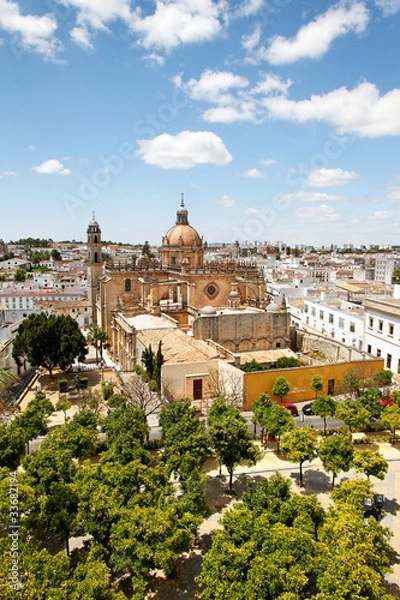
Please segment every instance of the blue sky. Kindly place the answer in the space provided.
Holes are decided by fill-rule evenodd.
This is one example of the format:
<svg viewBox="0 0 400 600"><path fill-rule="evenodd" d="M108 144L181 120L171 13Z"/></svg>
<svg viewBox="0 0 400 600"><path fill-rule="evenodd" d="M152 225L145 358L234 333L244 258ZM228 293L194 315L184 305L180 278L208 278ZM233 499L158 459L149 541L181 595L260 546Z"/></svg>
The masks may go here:
<svg viewBox="0 0 400 600"><path fill-rule="evenodd" d="M398 244L400 191L400 83L399 60L400 0L379 0L340 2L292 0L244 0L237 2L202 0L148 0L135 3L127 0L0 0L0 237L9 240L30 235L58 239L83 239L93 210L107 240L160 243L162 236L173 223L181 192L185 194L190 221L208 241L283 240L290 244Z"/></svg>

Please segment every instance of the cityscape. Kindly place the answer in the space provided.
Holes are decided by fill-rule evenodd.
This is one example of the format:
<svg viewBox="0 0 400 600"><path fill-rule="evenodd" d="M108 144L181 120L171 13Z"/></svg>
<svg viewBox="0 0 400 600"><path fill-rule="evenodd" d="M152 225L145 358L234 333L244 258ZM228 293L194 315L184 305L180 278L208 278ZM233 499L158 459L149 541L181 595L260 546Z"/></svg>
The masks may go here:
<svg viewBox="0 0 400 600"><path fill-rule="evenodd" d="M392 600L400 595L400 173L399 0L269 0L45 0L0 0L0 198L3 206L0 233L0 600Z"/></svg>

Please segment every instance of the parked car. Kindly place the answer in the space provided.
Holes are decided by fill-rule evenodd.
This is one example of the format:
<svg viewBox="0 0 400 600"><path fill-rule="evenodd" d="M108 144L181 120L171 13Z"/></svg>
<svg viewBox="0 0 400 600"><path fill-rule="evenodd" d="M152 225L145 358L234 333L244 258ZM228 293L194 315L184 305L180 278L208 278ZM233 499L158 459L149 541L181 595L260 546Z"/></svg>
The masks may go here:
<svg viewBox="0 0 400 600"><path fill-rule="evenodd" d="M303 406L302 411L304 415L309 416L314 415L313 409L312 408L312 404L314 403L308 403Z"/></svg>
<svg viewBox="0 0 400 600"><path fill-rule="evenodd" d="M279 405L289 410L293 417L294 416L299 416L298 410L296 406L294 404L288 403L282 403Z"/></svg>
<svg viewBox="0 0 400 600"><path fill-rule="evenodd" d="M388 398L381 398L378 403L382 406L390 406L395 404L395 402L392 398L394 397L390 395Z"/></svg>

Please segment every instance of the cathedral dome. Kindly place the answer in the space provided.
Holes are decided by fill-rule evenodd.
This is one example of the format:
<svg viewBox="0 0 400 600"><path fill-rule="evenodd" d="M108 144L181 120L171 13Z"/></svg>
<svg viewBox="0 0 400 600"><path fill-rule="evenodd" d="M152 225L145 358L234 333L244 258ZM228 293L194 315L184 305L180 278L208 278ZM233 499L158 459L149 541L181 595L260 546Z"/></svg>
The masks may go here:
<svg viewBox="0 0 400 600"><path fill-rule="evenodd" d="M197 231L193 227L188 224L176 224L167 232L165 237L164 244L176 246L182 245L185 246L202 246L202 241Z"/></svg>
<svg viewBox="0 0 400 600"><path fill-rule="evenodd" d="M190 247L197 246L202 246L202 240L197 232L193 227L189 225L187 208L185 208L183 195L182 193L180 207L177 212L176 222L174 226L170 228L163 239L163 245L178 246L186 246Z"/></svg>

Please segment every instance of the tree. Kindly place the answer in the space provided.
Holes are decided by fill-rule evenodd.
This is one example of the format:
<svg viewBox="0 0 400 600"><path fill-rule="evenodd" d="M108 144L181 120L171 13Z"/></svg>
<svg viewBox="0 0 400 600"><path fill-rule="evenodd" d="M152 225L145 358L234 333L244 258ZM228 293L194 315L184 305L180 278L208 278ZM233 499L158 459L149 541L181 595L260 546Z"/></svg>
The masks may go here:
<svg viewBox="0 0 400 600"><path fill-rule="evenodd" d="M336 408L336 417L344 422L349 428L350 432L359 431L363 431L369 426L371 415L368 410L364 408L358 400L348 399L341 404L339 402Z"/></svg>
<svg viewBox="0 0 400 600"><path fill-rule="evenodd" d="M392 276L392 283L395 284L400 284L400 268L398 268L394 270Z"/></svg>
<svg viewBox="0 0 400 600"><path fill-rule="evenodd" d="M299 463L300 475L300 486L303 487L303 475L302 466L305 461L311 461L316 456L317 444L317 434L315 430L310 427L305 427L303 428L297 428L287 433L282 437L281 448L283 452L291 462L295 462Z"/></svg>
<svg viewBox="0 0 400 600"><path fill-rule="evenodd" d="M280 376L275 379L274 385L272 390L272 394L280 397L280 401L282 402L283 397L289 393L290 389L289 383L288 382L285 377Z"/></svg>
<svg viewBox="0 0 400 600"><path fill-rule="evenodd" d="M149 346L144 348L143 352L142 353L142 363L144 366L146 370L149 380L151 380L154 378L155 360L155 356L150 343Z"/></svg>
<svg viewBox="0 0 400 600"><path fill-rule="evenodd" d="M229 474L229 492L232 493L232 484L234 468L236 464L243 460L248 460L252 463L258 462L259 454L258 449L251 443L251 434L247 426L246 420L240 414L239 410L233 407L227 407L227 410L217 419L213 418L209 419L209 431L210 443L215 452L220 463L225 465Z"/></svg>
<svg viewBox="0 0 400 600"><path fill-rule="evenodd" d="M154 378L156 382L156 388L158 393L160 394L161 392L161 372L162 366L164 362L164 358L161 350L162 344L161 340L160 339L158 347L157 352L154 359Z"/></svg>
<svg viewBox="0 0 400 600"><path fill-rule="evenodd" d="M17 268L14 275L14 282L24 282L26 279L26 270L21 268Z"/></svg>
<svg viewBox="0 0 400 600"><path fill-rule="evenodd" d="M312 391L314 391L316 395L315 397L317 398L319 394L323 389L323 379L321 375L315 374L312 378L310 387ZM313 408L313 412L315 412L314 410Z"/></svg>
<svg viewBox="0 0 400 600"><path fill-rule="evenodd" d="M379 404L380 396L379 391L366 390L362 395L359 400L360 404L370 413L371 417L378 419L380 418L382 410L382 405Z"/></svg>
<svg viewBox="0 0 400 600"><path fill-rule="evenodd" d="M60 261L62 260L62 256L60 252L56 249L53 249L51 252L51 257L53 260L54 261Z"/></svg>
<svg viewBox="0 0 400 600"><path fill-rule="evenodd" d="M300 367L301 363L298 359L294 357L290 357L282 356L276 361L276 366L278 369L281 368L289 368Z"/></svg>
<svg viewBox="0 0 400 600"><path fill-rule="evenodd" d="M208 376L205 380L205 396L212 399L221 398L221 397L225 399L227 405L239 408L242 406L243 400L243 377L237 369L221 370L215 368L210 370Z"/></svg>
<svg viewBox="0 0 400 600"><path fill-rule="evenodd" d="M379 387L388 387L393 384L392 383L393 373L391 370L382 368L377 370L373 377L373 383Z"/></svg>
<svg viewBox="0 0 400 600"><path fill-rule="evenodd" d="M162 406L159 422L162 431L161 433L164 444L164 452L162 456L163 461L167 464L168 469L178 475L182 481L186 480L195 471L201 470L208 452L208 439L205 432L205 423L199 419L194 408L191 405L190 400L176 401Z"/></svg>
<svg viewBox="0 0 400 600"><path fill-rule="evenodd" d="M146 464L150 461L150 457L143 447L145 439L149 431L149 428L142 410L136 406L132 405L123 405L108 415L101 423L102 427L106 433L109 449L105 456L107 459L124 464L137 460Z"/></svg>
<svg viewBox="0 0 400 600"><path fill-rule="evenodd" d="M395 405L387 406L383 409L382 414L382 420L384 424L390 428L393 435L393 443L395 443L396 437L396 430L400 428L400 408L396 403Z"/></svg>
<svg viewBox="0 0 400 600"><path fill-rule="evenodd" d="M267 433L277 438L277 452L280 453L280 438L282 434L295 428L295 422L290 412L286 408L274 403L264 412L263 419L263 425Z"/></svg>
<svg viewBox="0 0 400 600"><path fill-rule="evenodd" d="M357 366L359 367L352 368L345 372L342 379L341 386L346 394L361 396L367 388L372 386L373 381L372 377L373 375L372 368L367 366Z"/></svg>
<svg viewBox="0 0 400 600"><path fill-rule="evenodd" d="M334 488L335 478L342 471L347 472L351 467L354 455L354 448L351 440L349 437L342 435L334 435L326 438L321 444L318 449L318 456L321 460L325 470L332 473L332 489Z"/></svg>
<svg viewBox="0 0 400 600"><path fill-rule="evenodd" d="M13 343L12 354L18 365L22 363L22 358L26 358L32 365L47 368L51 376L53 368L58 366L63 370L77 358L82 361L87 354L86 341L79 329L77 322L69 316L59 316L53 315L47 316L44 312L37 314L32 314L21 323Z"/></svg>
<svg viewBox="0 0 400 600"><path fill-rule="evenodd" d="M329 395L325 395L321 396L317 396L317 399L313 402L312 409L315 415L317 415L323 418L324 426L324 436L326 436L327 420L328 417L332 417L335 415L336 409L338 403Z"/></svg>
<svg viewBox="0 0 400 600"><path fill-rule="evenodd" d="M95 348L96 354L96 361L97 363L100 355L100 361L104 360L103 359L103 349L107 343L108 339L108 333L98 325L94 323L89 327L86 339L88 344Z"/></svg>
<svg viewBox="0 0 400 600"><path fill-rule="evenodd" d="M371 475L383 480L384 479L388 469L388 464L384 456L380 452L369 450L360 450L356 449L354 455L353 464L357 471L364 473L367 477L369 479Z"/></svg>
<svg viewBox="0 0 400 600"><path fill-rule="evenodd" d="M245 372L253 372L262 371L263 369L262 365L259 363L254 359L251 359L253 360L247 362L242 365L241 365L240 369Z"/></svg>
<svg viewBox="0 0 400 600"><path fill-rule="evenodd" d="M225 513L222 520L222 529L214 533L212 546L205 556L201 573L197 580L200 585L200 598L207 600L251 600L268 599L293 600L309 596L315 571L314 560L310 557L318 555L316 535L322 524L324 511L315 498L309 498L290 493L290 482L278 473L267 479L262 478L259 483L248 481L248 490L243 497L243 503L238 503Z"/></svg>
<svg viewBox="0 0 400 600"><path fill-rule="evenodd" d="M146 240L143 245L142 250L142 256L145 256L150 257L150 246L148 241Z"/></svg>
<svg viewBox="0 0 400 600"><path fill-rule="evenodd" d="M259 424L261 428L261 442L263 445L264 439L264 419L265 411L270 407L272 403L270 398L267 393L261 393L258 399L255 400L252 407L253 414L252 419L253 424L254 422L254 438L256 433L256 425Z"/></svg>

